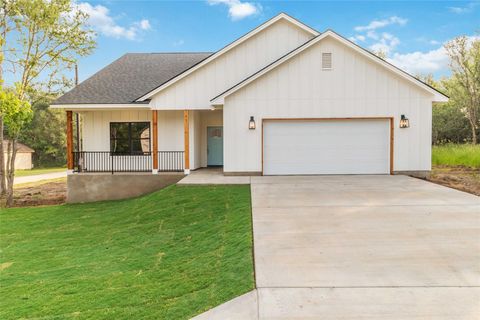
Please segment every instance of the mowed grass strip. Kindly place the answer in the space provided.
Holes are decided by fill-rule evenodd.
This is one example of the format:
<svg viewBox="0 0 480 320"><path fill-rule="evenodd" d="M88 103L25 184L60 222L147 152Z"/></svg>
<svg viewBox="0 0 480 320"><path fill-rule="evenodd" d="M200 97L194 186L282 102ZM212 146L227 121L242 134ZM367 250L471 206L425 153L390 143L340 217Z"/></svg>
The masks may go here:
<svg viewBox="0 0 480 320"><path fill-rule="evenodd" d="M444 145L438 146L433 146L432 151L432 165L457 166L462 166L474 168L480 168L480 145L462 144L448 144Z"/></svg>
<svg viewBox="0 0 480 320"><path fill-rule="evenodd" d="M0 319L31 318L62 319L187 319L253 289L252 233L249 186L172 186L149 195L136 199L89 204L26 208L2 209L0 215Z"/></svg>

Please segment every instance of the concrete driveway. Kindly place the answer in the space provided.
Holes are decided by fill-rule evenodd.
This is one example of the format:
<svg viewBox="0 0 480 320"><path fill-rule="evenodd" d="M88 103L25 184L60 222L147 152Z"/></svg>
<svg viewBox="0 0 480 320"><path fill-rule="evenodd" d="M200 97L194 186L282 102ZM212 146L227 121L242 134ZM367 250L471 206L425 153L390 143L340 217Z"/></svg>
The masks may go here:
<svg viewBox="0 0 480 320"><path fill-rule="evenodd" d="M472 195L406 176L322 176L292 177L251 177L255 265L257 289L258 318L263 319L403 319L409 318L428 319L480 319L480 198Z"/></svg>

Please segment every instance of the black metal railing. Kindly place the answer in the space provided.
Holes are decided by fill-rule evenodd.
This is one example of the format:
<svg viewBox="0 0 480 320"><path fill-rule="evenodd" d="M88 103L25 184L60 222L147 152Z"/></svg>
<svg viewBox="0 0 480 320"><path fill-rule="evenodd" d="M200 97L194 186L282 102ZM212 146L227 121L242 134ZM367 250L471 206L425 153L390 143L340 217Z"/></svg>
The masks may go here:
<svg viewBox="0 0 480 320"><path fill-rule="evenodd" d="M106 151L81 151L79 152L73 152L74 168L74 172L85 173L90 172L94 173L107 172L115 173L116 172L151 172L153 167L152 164L153 158L151 152L145 152L130 154L119 154ZM180 172L184 170L184 151L158 151L158 172Z"/></svg>
<svg viewBox="0 0 480 320"><path fill-rule="evenodd" d="M152 168L152 157L151 152L145 152L130 154L119 154L106 151L81 151L79 152L74 152L73 156L74 162L74 172L110 172L112 173L117 172L151 172Z"/></svg>
<svg viewBox="0 0 480 320"><path fill-rule="evenodd" d="M180 172L184 170L184 151L158 151L158 172Z"/></svg>

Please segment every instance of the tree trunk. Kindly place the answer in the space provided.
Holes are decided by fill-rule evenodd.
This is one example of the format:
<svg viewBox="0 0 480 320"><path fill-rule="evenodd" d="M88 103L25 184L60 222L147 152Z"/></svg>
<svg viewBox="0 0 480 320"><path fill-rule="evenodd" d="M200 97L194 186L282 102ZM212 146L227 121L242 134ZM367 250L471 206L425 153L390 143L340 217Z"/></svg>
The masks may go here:
<svg viewBox="0 0 480 320"><path fill-rule="evenodd" d="M6 192L5 175L5 169L6 165L5 160L4 153L3 138L4 140L3 131L3 116L0 115L0 199L5 196Z"/></svg>
<svg viewBox="0 0 480 320"><path fill-rule="evenodd" d="M475 145L477 144L477 140L476 127L474 120L473 122L469 117L469 123L471 127L472 135L472 144Z"/></svg>
<svg viewBox="0 0 480 320"><path fill-rule="evenodd" d="M16 139L14 138L8 141L7 155L8 153L7 160L7 193L6 206L10 208L13 204L13 186L14 180L15 164L15 160L17 152L16 143Z"/></svg>

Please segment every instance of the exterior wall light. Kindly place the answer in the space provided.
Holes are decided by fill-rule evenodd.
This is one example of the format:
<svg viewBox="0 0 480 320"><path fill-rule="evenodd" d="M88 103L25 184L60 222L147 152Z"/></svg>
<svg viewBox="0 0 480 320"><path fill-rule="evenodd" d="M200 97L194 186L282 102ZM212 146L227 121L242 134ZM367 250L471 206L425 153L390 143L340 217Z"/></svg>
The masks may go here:
<svg viewBox="0 0 480 320"><path fill-rule="evenodd" d="M254 121L254 116L250 116L249 124L248 128L250 129L248 130L255 130L256 128L255 119Z"/></svg>
<svg viewBox="0 0 480 320"><path fill-rule="evenodd" d="M401 115L400 124L400 128L409 128L410 124L409 125L409 120L405 115Z"/></svg>

